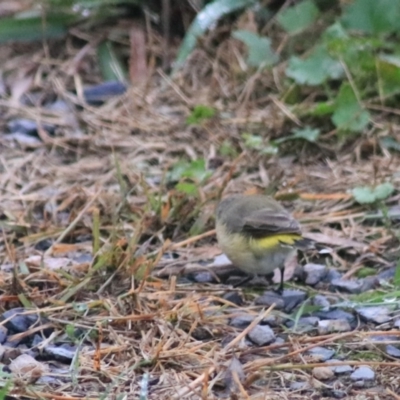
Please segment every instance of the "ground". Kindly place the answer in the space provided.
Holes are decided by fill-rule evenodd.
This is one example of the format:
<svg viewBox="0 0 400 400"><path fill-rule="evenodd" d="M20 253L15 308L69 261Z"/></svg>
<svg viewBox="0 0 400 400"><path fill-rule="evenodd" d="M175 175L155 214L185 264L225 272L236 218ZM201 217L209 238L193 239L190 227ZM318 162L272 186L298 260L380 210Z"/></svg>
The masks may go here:
<svg viewBox="0 0 400 400"><path fill-rule="evenodd" d="M224 397L245 399L364 398L399 399L398 300L393 278L399 252L397 231L399 194L395 191L381 202L367 206L358 204L350 192L355 187L377 185L389 181L399 188L400 157L380 146L379 135L400 139L400 130L389 109L375 116L379 133L340 141L327 132L322 142L290 141L280 147L278 155L264 151L271 139L285 137L299 121L274 93L274 80L270 73L240 74L232 47L221 45L221 59L210 59L205 51L195 51L185 67L171 78L159 68L147 72L146 81L131 85L126 92L99 105L87 104L81 88L101 82L92 47L88 45L83 56L75 34L64 40L43 45L8 45L1 48L5 61L1 67L4 82L0 99L1 127L0 135L1 301L2 311L18 308L21 315L42 314L24 333L9 324L3 313L8 331L5 346L16 339L20 355L28 350L44 369L39 380L22 371L11 373L10 398L99 399L136 399L142 387L144 399L210 399ZM304 303L291 305L281 298L271 302L263 287L232 287L235 268L223 261L214 235L214 208L221 197L236 192L269 193L282 202L300 222L304 233L318 242L320 251L302 254L288 266L286 287ZM186 121L199 103L215 110L215 115L192 125ZM310 285L304 264L322 264L325 274ZM71 354L63 358L50 355L48 344L71 346ZM33 132L11 127L23 119L34 121ZM362 315L372 302L383 319ZM329 358L309 352L316 347L335 351ZM350 377L361 366L368 366L367 376ZM343 325L323 329L323 321L338 321ZM317 294L328 302L325 310L314 301ZM2 358L8 372L16 356ZM326 314L334 309L347 312L336 318ZM334 365L348 367L347 374L332 370ZM32 343L35 332L44 334L37 344ZM255 146L245 136L260 139ZM257 338L250 332L263 326ZM325 278L327 270L340 274ZM51 330L46 336L43 325Z"/></svg>

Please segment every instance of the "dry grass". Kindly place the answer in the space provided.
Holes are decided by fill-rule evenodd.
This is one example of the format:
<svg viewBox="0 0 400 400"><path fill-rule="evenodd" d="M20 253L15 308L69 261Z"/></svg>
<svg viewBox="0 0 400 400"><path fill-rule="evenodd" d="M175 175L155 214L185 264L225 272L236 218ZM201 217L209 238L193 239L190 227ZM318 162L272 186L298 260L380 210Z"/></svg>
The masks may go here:
<svg viewBox="0 0 400 400"><path fill-rule="evenodd" d="M328 346L350 356L342 363L349 365L370 365L377 371L377 385L369 391L353 389L351 398L397 399L399 362L378 352L375 360L352 359L351 353L369 346L371 333L362 328L347 333L319 336L288 334L286 343L254 348L244 340L246 333L228 325L230 317L244 312L256 316L258 321L273 311L254 306L250 294L241 308L222 298L229 288L225 285L186 283L173 276L163 280L170 272L199 271L219 253L213 237L213 209L221 193L272 188L279 189L277 198L297 192L297 200L287 203L308 233L334 248L326 262L352 274L360 264L387 267L396 256L398 245L390 231L382 225L361 223L367 209L354 204L347 191L362 184L369 185L390 179L397 188L400 183L400 159L379 146L378 137L388 135L400 138L399 124L384 121L390 110L378 111L371 136L356 139L342 148L328 135L315 145L295 142L280 156L263 156L243 145L242 132L260 134L265 140L287 134L297 121L288 108L269 93L278 85L279 75L257 74L245 80L239 72L238 51L231 42L220 47L214 60L198 50L183 72L172 80L156 69L145 85L131 88L127 94L96 108L86 105L79 96L82 83L93 80L93 48L82 60L78 56L79 49L67 42L63 51L54 59L39 47L35 50L7 47L8 59L2 67L12 94L0 99L0 112L4 122L16 117L30 118L41 124L51 123L60 126L54 137L39 128L40 142L33 147L20 145L3 133L0 137L0 203L2 235L0 241L2 308L8 309L26 302L45 314L54 328L53 340L62 335L70 324L84 332L76 362L71 365L72 381L57 373L50 373L60 384L14 387L12 392L17 398L86 399L136 399L144 381L148 379L149 399L213 399L224 395L234 399L304 399L304 393L288 392L291 381L309 381L311 389L307 394L319 398L330 386L312 377L311 369L323 365L309 358L306 351L315 346ZM166 182L166 171L179 160L205 159L212 174L193 198L180 193ZM221 112L222 117L209 120L200 126L187 127L185 119L195 104L209 104ZM70 105L69 113L45 110L40 96L51 98L55 95ZM228 140L236 151L235 156L220 156L221 145ZM205 234L189 239L189 231L196 220ZM20 102L22 93L39 93L30 106ZM399 194L386 201L389 207L398 203ZM398 336L400 332L384 330L379 335ZM52 245L44 251L40 247L47 239ZM30 68L18 68L28 60Z"/></svg>

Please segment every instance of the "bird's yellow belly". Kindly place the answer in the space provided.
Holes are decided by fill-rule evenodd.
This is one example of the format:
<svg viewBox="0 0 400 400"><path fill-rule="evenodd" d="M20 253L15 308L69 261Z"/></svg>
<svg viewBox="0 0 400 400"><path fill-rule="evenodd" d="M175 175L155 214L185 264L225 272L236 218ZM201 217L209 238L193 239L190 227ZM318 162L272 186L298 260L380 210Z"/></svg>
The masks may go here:
<svg viewBox="0 0 400 400"><path fill-rule="evenodd" d="M227 235L223 226L217 227L217 235L220 246L222 250L234 265L236 267L247 273L255 275L264 275L272 272L277 268L283 268L286 260L290 255L295 253L296 250L290 246L299 235L276 235L261 239L251 239L239 234L231 234Z"/></svg>

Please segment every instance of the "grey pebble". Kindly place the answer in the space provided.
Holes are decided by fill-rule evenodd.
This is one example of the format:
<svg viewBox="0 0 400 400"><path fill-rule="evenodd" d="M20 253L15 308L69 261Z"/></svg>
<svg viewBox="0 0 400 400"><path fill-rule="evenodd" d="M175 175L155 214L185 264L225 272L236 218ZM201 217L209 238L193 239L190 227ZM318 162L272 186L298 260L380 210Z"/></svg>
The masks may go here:
<svg viewBox="0 0 400 400"><path fill-rule="evenodd" d="M341 374L348 373L353 371L353 368L349 365L339 365L337 366L330 366L330 367L335 374ZM342 360L332 359L328 361L329 363L334 362L339 362Z"/></svg>
<svg viewBox="0 0 400 400"><path fill-rule="evenodd" d="M322 280L323 280L327 272L327 268L325 265L309 263L304 266L304 272L306 276L305 283L308 285L313 286L320 282Z"/></svg>
<svg viewBox="0 0 400 400"><path fill-rule="evenodd" d="M319 346L316 346L308 351L307 354L311 355L312 356L318 360L323 362L329 360L335 354L334 350Z"/></svg>
<svg viewBox="0 0 400 400"><path fill-rule="evenodd" d="M331 283L333 280L340 279L342 275L340 272L333 268L328 268L324 278L324 282Z"/></svg>
<svg viewBox="0 0 400 400"><path fill-rule="evenodd" d="M285 304L284 300L281 295L275 292L271 291L267 291L262 295L257 298L256 297L255 304L257 305L261 305L269 307L273 304L275 304L275 308L276 310L280 310L284 308Z"/></svg>
<svg viewBox="0 0 400 400"><path fill-rule="evenodd" d="M255 318L255 316L248 314L242 314L244 315L239 315L234 317L230 319L229 324L229 325L234 327L243 329L247 327Z"/></svg>
<svg viewBox="0 0 400 400"><path fill-rule="evenodd" d="M338 290L349 293L354 294L358 294L362 292L363 291L364 283L362 280L349 280L343 279L339 278L341 279L335 279L331 281L331 290Z"/></svg>
<svg viewBox="0 0 400 400"><path fill-rule="evenodd" d="M400 327L400 319L396 319L393 324L394 327L399 329Z"/></svg>
<svg viewBox="0 0 400 400"><path fill-rule="evenodd" d="M385 350L388 355L396 358L400 358L400 349L397 347L393 345L389 344L390 345L387 345Z"/></svg>
<svg viewBox="0 0 400 400"><path fill-rule="evenodd" d="M265 325L256 325L248 334L248 338L255 344L259 346L262 346L267 345L271 343L275 340L275 335L271 328L269 326Z"/></svg>
<svg viewBox="0 0 400 400"><path fill-rule="evenodd" d="M292 382L290 385L290 390L293 391L303 391L311 389L311 386L309 382Z"/></svg>
<svg viewBox="0 0 400 400"><path fill-rule="evenodd" d="M348 312L338 308L339 309L335 309L328 311L318 311L313 314L321 319L335 320L338 319L344 319L348 321L351 324L355 322L355 318L354 315Z"/></svg>
<svg viewBox="0 0 400 400"><path fill-rule="evenodd" d="M322 311L328 311L331 305L329 301L326 296L320 295L316 295L312 300L312 304L316 306L318 306L322 308Z"/></svg>
<svg viewBox="0 0 400 400"><path fill-rule="evenodd" d="M359 366L350 376L350 377L353 381L368 380L373 380L375 377L375 372L368 366Z"/></svg>
<svg viewBox="0 0 400 400"><path fill-rule="evenodd" d="M203 272L199 272L193 275L193 279L195 282L202 283L210 283L215 282L215 276L209 272L207 271L201 271Z"/></svg>
<svg viewBox="0 0 400 400"><path fill-rule="evenodd" d="M334 320L325 320L319 321L318 326L318 334L323 335L335 332L346 332L351 330L352 329L348 321L344 319L338 319Z"/></svg>
<svg viewBox="0 0 400 400"><path fill-rule="evenodd" d="M373 306L371 307L362 307L356 308L356 311L364 321L369 322L373 322L377 324L381 324L387 322L391 320L390 311L390 309L386 307L382 306Z"/></svg>
<svg viewBox="0 0 400 400"><path fill-rule="evenodd" d="M320 319L318 317L311 316L307 317L301 317L297 322L293 321L287 321L286 324L287 328L291 328L295 327L297 331L299 331L303 332L312 330L316 328Z"/></svg>

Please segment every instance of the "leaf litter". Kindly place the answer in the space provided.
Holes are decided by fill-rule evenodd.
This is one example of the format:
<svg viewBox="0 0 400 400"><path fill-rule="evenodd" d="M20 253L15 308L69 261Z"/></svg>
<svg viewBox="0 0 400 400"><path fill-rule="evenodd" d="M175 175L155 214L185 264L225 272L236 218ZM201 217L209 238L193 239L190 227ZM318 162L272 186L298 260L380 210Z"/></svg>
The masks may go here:
<svg viewBox="0 0 400 400"><path fill-rule="evenodd" d="M7 352L2 361L12 373L22 354L31 356L14 377L8 394L14 398L97 399L136 398L141 390L150 399L239 397L244 398L299 399L316 394L331 398L365 393L383 398L398 398L398 359L387 351L387 345L399 346L397 291L389 281L394 274L400 245L394 232L399 221L390 217L390 210L396 209L399 198L395 191L378 207L362 207L353 200L350 191L359 186L372 188L389 180L398 189L400 158L361 136L339 151L332 141L309 143L289 142L279 156L244 144L242 133L262 136L263 140L253 142L257 148L291 131L296 118L284 104L269 96L257 96L256 84L271 84L268 74L255 73L248 85L239 82L226 63L237 55L232 43L212 60L200 49L193 54L186 67L172 79L155 70L145 87L138 85L98 106L87 105L80 94L80 79L93 83L94 76L101 80L90 54L81 59L74 47L65 48L60 60L46 59L41 49L20 53L14 48L2 71L6 76L23 59L35 59L35 80L30 70L21 70L20 83L11 76L6 83L14 95L0 99L0 110L5 122L26 118L36 122L38 143L21 142L11 137L4 126L0 135L1 287L2 312L23 306L18 315L28 324L28 330L18 331L3 314L2 326L8 330L2 345ZM302 274L293 269L289 286L306 292L310 300L317 294L327 297L328 310L308 304L287 312L285 300L279 310L254 303L262 292L247 287L232 289L233 278L241 273L220 258L213 231L213 210L222 193L261 191L267 186L278 189L278 195L303 225L305 233L329 251L305 255L307 262L327 265L329 274L357 273L359 267L374 267L382 280L365 293L350 295L332 287L333 278L311 287L302 285ZM329 331L319 334L313 327L297 332L296 327L308 323L301 318L314 314L314 306L326 315L320 321L334 321ZM273 343L256 346L248 337L253 328L269 325L277 337ZM214 116L193 125L185 124L191 111L201 103L217 111ZM358 320L352 311L356 305L361 316L373 313L359 308L372 305L377 309L384 305L387 318L380 324L373 323L375 316ZM305 354L318 346L334 350L336 361L314 362ZM188 168L199 159L193 171L168 181L169 172L184 159ZM64 111L47 110L50 97L62 99L70 109L68 119ZM340 366L351 366L360 380L329 372ZM361 385L365 365L375 372L371 385ZM73 60L77 62L72 80L61 69ZM25 341L17 355L10 354L11 342ZM51 344L63 349L63 357L49 356ZM232 326L231 319L244 314L244 326ZM391 128L391 136L400 139L397 120ZM375 120L383 125L385 113L375 115ZM20 376L26 369L30 374L22 385ZM308 387L294 389L294 383L309 383ZM224 142L229 155L219 153ZM344 312L334 318L328 312ZM293 330L285 322L295 320ZM64 360L69 350L74 359ZM373 212L376 220L367 219Z"/></svg>

